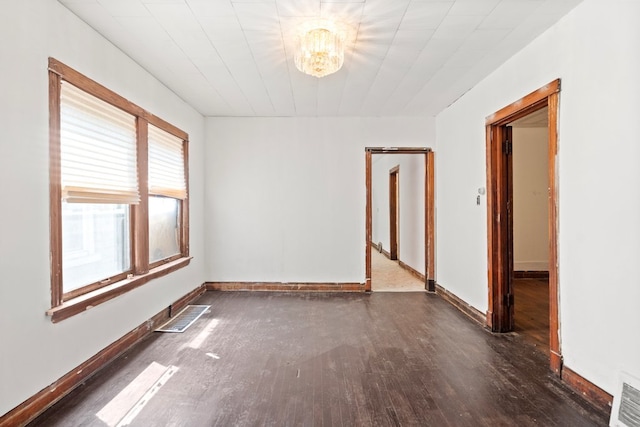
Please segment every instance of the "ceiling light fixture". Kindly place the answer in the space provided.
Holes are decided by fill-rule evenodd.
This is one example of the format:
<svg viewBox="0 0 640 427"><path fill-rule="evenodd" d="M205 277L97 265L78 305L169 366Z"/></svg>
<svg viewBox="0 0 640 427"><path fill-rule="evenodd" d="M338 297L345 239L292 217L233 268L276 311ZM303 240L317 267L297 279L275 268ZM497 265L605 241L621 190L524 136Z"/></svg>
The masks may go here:
<svg viewBox="0 0 640 427"><path fill-rule="evenodd" d="M319 78L336 72L342 67L344 60L344 52L346 33L337 23L326 20L319 20L303 24L299 28L299 32L296 38L296 47L294 57L296 67L302 72Z"/></svg>

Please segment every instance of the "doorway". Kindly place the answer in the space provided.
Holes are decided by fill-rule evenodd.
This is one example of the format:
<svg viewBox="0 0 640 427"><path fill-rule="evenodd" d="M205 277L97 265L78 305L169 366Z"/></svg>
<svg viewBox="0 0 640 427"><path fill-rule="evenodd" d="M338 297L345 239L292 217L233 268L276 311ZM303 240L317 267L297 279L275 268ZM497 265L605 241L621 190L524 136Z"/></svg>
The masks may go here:
<svg viewBox="0 0 640 427"><path fill-rule="evenodd" d="M399 217L399 210L400 206L399 195L399 166L394 166L389 172L389 210L390 226L389 224L390 246L389 251L391 260L398 260Z"/></svg>
<svg viewBox="0 0 640 427"><path fill-rule="evenodd" d="M557 197L557 121L560 80L556 80L550 83L488 117L486 121L487 177L488 263L489 302L486 321L489 328L495 332L509 332L514 330L515 304L513 281L514 271L513 150L513 138L511 124L520 119L547 108L547 142L548 178L547 211L548 247L548 298L549 350L550 366L553 372L560 376L562 361L560 349L560 334L558 318L557 231L558 204Z"/></svg>
<svg viewBox="0 0 640 427"><path fill-rule="evenodd" d="M384 148L365 148L366 178L366 211L365 274L365 290L369 293L372 289L372 259L374 255L378 257L377 253L373 254L372 251L388 254L388 258L392 258L391 254L392 246L398 264L410 272L412 268L402 262L398 256L400 252L399 246L400 238L399 218L400 206L399 167L384 170L388 171L389 195L388 207L389 219L385 222L389 227L389 242L396 240L394 245L389 244L387 252L380 243L373 240L373 186L372 182L373 168L373 162L372 157L377 154L413 154L424 163L423 174L424 194L424 239L419 239L419 244L424 246L424 261L418 261L424 263L424 274L414 270L413 274L419 276L423 283L423 288L431 292L435 292L434 268L435 264L434 241L435 237L434 228L435 217L434 210L434 153L428 148L403 148L388 147ZM395 237L390 235L395 229Z"/></svg>
<svg viewBox="0 0 640 427"><path fill-rule="evenodd" d="M549 330L548 253L549 243L548 218L548 106L507 124L511 145L511 169L513 233L513 266L512 277L514 300L514 330L544 354L549 354Z"/></svg>

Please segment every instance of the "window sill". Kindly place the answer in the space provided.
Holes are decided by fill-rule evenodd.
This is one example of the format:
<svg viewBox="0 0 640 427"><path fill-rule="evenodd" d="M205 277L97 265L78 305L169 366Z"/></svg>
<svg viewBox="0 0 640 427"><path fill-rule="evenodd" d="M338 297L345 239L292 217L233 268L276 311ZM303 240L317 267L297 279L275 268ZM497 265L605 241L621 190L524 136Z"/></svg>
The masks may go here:
<svg viewBox="0 0 640 427"><path fill-rule="evenodd" d="M136 288L146 283L155 278L161 277L188 265L193 257L183 257L151 269L148 273L114 283L64 302L60 305L47 310L46 314L50 317L52 322L55 323L68 318L85 311Z"/></svg>

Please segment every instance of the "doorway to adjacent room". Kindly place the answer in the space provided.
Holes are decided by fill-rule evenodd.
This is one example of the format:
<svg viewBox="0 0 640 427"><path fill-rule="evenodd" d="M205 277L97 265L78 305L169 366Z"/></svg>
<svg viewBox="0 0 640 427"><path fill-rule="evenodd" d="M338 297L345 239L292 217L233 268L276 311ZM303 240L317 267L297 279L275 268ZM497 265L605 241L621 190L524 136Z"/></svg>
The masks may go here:
<svg viewBox="0 0 640 427"><path fill-rule="evenodd" d="M366 291L435 291L434 267L435 263L434 242L434 155L430 148L390 148L367 148L365 153L367 198L366 203ZM407 187L402 190L401 182ZM402 244L405 249L403 254Z"/></svg>
<svg viewBox="0 0 640 427"><path fill-rule="evenodd" d="M556 80L487 117L486 124L487 170L488 265L489 301L486 321L489 328L495 332L509 332L515 330L518 309L527 307L524 303L516 309L518 302L517 290L514 286L515 272L520 270L514 269L514 164L513 159L514 147L513 124L521 123L528 118L543 116L546 109L546 157L547 190L543 197L546 201L546 229L548 234L546 263L548 270L548 290L547 294L548 310L544 310L549 319L542 325L548 325L548 351L551 369L559 375L561 370L562 360L560 349L560 332L558 318L558 291L557 220L558 216L557 161L557 123L560 80Z"/></svg>

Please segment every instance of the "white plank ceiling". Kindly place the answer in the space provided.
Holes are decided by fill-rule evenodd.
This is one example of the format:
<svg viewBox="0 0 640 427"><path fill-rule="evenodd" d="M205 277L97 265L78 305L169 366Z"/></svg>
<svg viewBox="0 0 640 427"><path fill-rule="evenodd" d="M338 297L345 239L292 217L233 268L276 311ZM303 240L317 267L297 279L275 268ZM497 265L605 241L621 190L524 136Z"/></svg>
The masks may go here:
<svg viewBox="0 0 640 427"><path fill-rule="evenodd" d="M113 43L205 116L397 116L436 115L577 5L580 0L200 0L58 0ZM320 79L300 73L293 63L293 30L301 22L318 17L337 19L353 28L343 68L334 74Z"/></svg>

